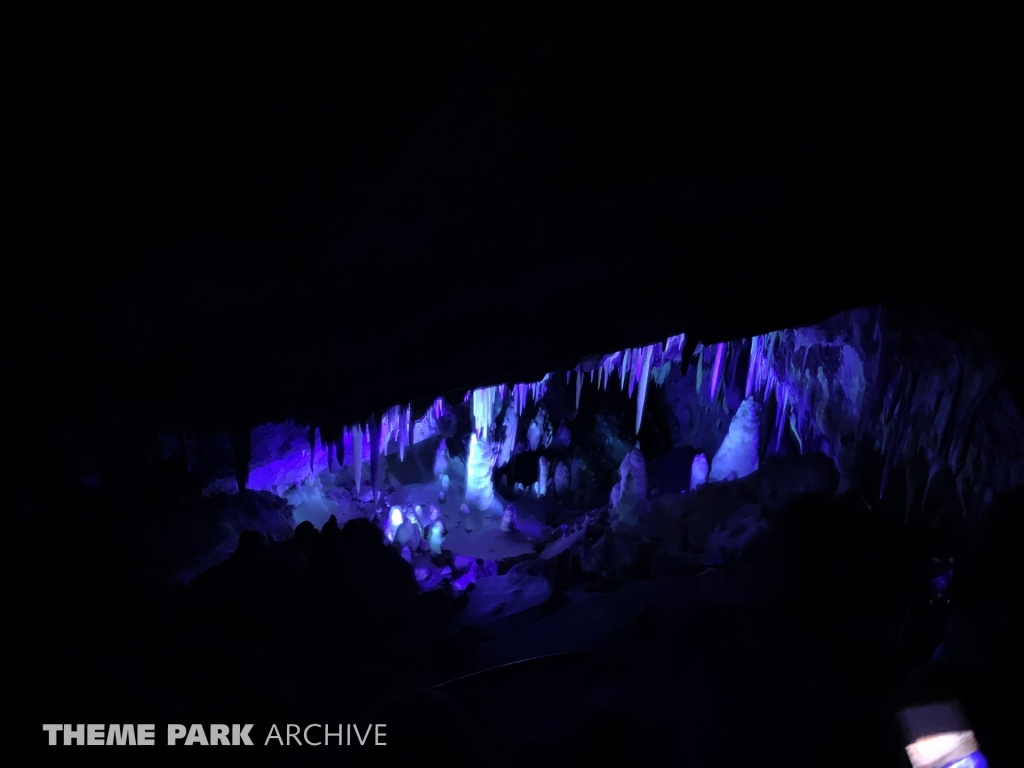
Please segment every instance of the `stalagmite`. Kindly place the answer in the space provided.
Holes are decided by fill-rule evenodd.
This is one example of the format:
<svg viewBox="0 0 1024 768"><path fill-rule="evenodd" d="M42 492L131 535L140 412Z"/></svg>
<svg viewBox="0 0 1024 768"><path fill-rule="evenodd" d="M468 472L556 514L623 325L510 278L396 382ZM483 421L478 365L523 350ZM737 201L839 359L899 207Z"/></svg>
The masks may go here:
<svg viewBox="0 0 1024 768"><path fill-rule="evenodd" d="M570 482L569 468L563 462L559 462L555 468L554 481L555 493L561 495L568 491Z"/></svg>
<svg viewBox="0 0 1024 768"><path fill-rule="evenodd" d="M705 454L699 453L694 458L691 466L690 491L695 490L706 483L708 475L708 463Z"/></svg>
<svg viewBox="0 0 1024 768"><path fill-rule="evenodd" d="M582 373L578 367L577 369L576 392L576 408L578 411L580 404L581 395L582 387Z"/></svg>
<svg viewBox="0 0 1024 768"><path fill-rule="evenodd" d="M646 464L638 442L634 449L623 460L620 466L620 480L612 490L610 499L614 515L614 527L630 527L636 525L641 517L647 510L647 483Z"/></svg>
<svg viewBox="0 0 1024 768"><path fill-rule="evenodd" d="M437 521L430 526L429 533L429 544L432 554L439 555L442 553L442 547L444 535L444 526L441 521Z"/></svg>
<svg viewBox="0 0 1024 768"><path fill-rule="evenodd" d="M395 541L398 530L404 524L404 517L401 508L397 506L393 506L390 511L387 520L385 528L385 534L389 541Z"/></svg>
<svg viewBox="0 0 1024 768"><path fill-rule="evenodd" d="M747 398L740 406L730 423L727 435L712 459L708 476L709 480L716 481L742 478L756 471L758 467L759 433L759 406L753 398Z"/></svg>
<svg viewBox="0 0 1024 768"><path fill-rule="evenodd" d="M503 532L509 533L518 530L518 524L517 520L516 509L513 504L508 504L505 509L500 527Z"/></svg>
<svg viewBox="0 0 1024 768"><path fill-rule="evenodd" d="M537 496L545 496L547 487L549 464L548 460L542 456L538 460L538 465L539 475L535 490Z"/></svg>
<svg viewBox="0 0 1024 768"><path fill-rule="evenodd" d="M446 442L441 440L436 451L433 469L434 476L439 478L447 472L449 464L449 454Z"/></svg>
<svg viewBox="0 0 1024 768"><path fill-rule="evenodd" d="M494 494L492 478L494 455L489 444L485 440L479 439L474 432L470 437L469 453L467 463L466 498L482 510L488 510L494 505Z"/></svg>
<svg viewBox="0 0 1024 768"><path fill-rule="evenodd" d="M411 551L416 550L416 544L413 540L415 532L415 528L408 522L403 522L397 529L394 540L399 546L408 546Z"/></svg>

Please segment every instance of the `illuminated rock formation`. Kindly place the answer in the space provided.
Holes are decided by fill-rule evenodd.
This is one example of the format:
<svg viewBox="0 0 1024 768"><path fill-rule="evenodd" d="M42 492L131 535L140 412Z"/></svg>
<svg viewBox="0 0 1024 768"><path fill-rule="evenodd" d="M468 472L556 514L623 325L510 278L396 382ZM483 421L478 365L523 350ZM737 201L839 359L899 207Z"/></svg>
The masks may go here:
<svg viewBox="0 0 1024 768"><path fill-rule="evenodd" d="M466 496L467 501L482 510L489 510L493 507L495 502L492 475L495 457L490 444L473 433L470 438L469 453L467 463Z"/></svg>
<svg viewBox="0 0 1024 768"><path fill-rule="evenodd" d="M613 488L611 494L611 502L614 527L626 526L627 527L636 525L641 517L647 510L647 481L646 464L638 442L636 446L623 460L620 466L620 480Z"/></svg>
<svg viewBox="0 0 1024 768"><path fill-rule="evenodd" d="M708 481L708 464L706 456L702 453L698 453L694 458L691 466L690 483L689 490L695 490Z"/></svg>
<svg viewBox="0 0 1024 768"><path fill-rule="evenodd" d="M742 478L757 470L758 463L760 409L753 397L745 399L730 423L727 435L712 459L707 480L718 481Z"/></svg>

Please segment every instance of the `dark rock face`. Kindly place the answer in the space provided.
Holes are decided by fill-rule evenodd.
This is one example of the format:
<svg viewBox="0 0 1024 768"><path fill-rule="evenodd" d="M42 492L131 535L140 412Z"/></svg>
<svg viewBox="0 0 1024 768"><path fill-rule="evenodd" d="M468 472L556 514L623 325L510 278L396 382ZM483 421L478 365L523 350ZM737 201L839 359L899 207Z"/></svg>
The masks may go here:
<svg viewBox="0 0 1024 768"><path fill-rule="evenodd" d="M294 521L291 508L285 499L264 491L248 491L241 494L217 494L208 497L188 498L165 501L159 513L144 521L143 539L151 550L149 568L158 571L160 577L186 584L198 575L228 558L235 549L243 544L243 535L248 532L279 541L288 540L292 535Z"/></svg>

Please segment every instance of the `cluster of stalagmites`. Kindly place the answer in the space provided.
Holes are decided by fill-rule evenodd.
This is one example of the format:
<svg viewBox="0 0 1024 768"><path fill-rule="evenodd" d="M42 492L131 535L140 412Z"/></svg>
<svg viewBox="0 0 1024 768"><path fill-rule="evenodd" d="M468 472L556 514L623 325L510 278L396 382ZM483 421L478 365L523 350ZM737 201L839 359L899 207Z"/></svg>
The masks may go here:
<svg viewBox="0 0 1024 768"><path fill-rule="evenodd" d="M397 506L392 506L384 525L387 538L401 548L407 548L412 552L422 549L428 549L434 554L440 554L446 530L438 508L432 505L426 514L420 505L408 505L404 508Z"/></svg>

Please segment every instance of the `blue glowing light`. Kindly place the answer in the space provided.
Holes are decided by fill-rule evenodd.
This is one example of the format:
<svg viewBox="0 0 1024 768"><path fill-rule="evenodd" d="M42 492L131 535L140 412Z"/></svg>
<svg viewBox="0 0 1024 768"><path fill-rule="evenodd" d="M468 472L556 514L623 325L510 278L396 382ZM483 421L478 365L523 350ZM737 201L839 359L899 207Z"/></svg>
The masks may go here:
<svg viewBox="0 0 1024 768"><path fill-rule="evenodd" d="M941 767L942 768L988 768L988 763L985 757L980 751L976 751L965 757L956 760Z"/></svg>

